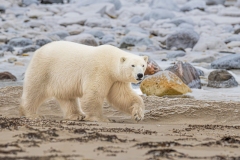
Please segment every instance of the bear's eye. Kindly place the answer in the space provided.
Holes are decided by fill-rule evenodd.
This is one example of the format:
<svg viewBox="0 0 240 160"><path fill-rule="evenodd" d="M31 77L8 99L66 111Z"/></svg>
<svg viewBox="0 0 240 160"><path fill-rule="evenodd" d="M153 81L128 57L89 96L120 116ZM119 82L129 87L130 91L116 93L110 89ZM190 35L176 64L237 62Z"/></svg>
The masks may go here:
<svg viewBox="0 0 240 160"><path fill-rule="evenodd" d="M144 67L144 65L141 66Z"/></svg>
<svg viewBox="0 0 240 160"><path fill-rule="evenodd" d="M135 65L132 65L132 67L135 67Z"/></svg>

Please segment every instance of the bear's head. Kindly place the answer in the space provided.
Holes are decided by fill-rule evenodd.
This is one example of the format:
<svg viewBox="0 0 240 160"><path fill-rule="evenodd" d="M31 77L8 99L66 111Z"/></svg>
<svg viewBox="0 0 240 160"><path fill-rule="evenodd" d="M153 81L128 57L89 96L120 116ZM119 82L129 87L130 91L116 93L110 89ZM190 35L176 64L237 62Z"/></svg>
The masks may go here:
<svg viewBox="0 0 240 160"><path fill-rule="evenodd" d="M148 57L146 56L141 56L133 55L135 56L131 56L121 57L120 60L121 66L120 73L123 81L128 82L137 83L142 80L143 80L144 76L144 73L146 69L147 65Z"/></svg>

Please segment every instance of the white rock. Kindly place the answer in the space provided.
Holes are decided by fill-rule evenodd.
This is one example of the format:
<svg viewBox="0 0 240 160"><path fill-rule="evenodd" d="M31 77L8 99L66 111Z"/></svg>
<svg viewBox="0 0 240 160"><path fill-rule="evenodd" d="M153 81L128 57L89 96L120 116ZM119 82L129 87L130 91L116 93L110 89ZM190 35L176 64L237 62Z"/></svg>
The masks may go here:
<svg viewBox="0 0 240 160"><path fill-rule="evenodd" d="M197 51L202 52L209 50L220 50L227 49L227 47L223 40L221 38L215 37L205 36L201 36L199 40L195 46L194 45L193 51Z"/></svg>
<svg viewBox="0 0 240 160"><path fill-rule="evenodd" d="M182 11L187 12L185 11L190 11L194 9L196 9L205 10L206 6L206 3L204 1L200 0L192 0L194 1L190 1L183 5L180 9Z"/></svg>
<svg viewBox="0 0 240 160"><path fill-rule="evenodd" d="M51 12L45 11L35 10L31 10L27 12L27 16L30 18L39 18L47 16L51 16L54 14Z"/></svg>
<svg viewBox="0 0 240 160"><path fill-rule="evenodd" d="M179 11L179 9L175 2L176 1L170 0L152 0L152 2L150 4L151 7L154 8L160 8L172 10L177 11Z"/></svg>
<svg viewBox="0 0 240 160"><path fill-rule="evenodd" d="M66 28L70 35L76 35L81 33L85 30L84 29L82 26L75 24L73 25L68 25L67 28Z"/></svg>
<svg viewBox="0 0 240 160"><path fill-rule="evenodd" d="M240 41L233 41L227 44L228 49L229 48L231 48L240 47Z"/></svg>
<svg viewBox="0 0 240 160"><path fill-rule="evenodd" d="M240 12L239 8L233 7L229 7L231 8L227 8L222 10L218 13L218 15L223 16L239 17L240 17Z"/></svg>

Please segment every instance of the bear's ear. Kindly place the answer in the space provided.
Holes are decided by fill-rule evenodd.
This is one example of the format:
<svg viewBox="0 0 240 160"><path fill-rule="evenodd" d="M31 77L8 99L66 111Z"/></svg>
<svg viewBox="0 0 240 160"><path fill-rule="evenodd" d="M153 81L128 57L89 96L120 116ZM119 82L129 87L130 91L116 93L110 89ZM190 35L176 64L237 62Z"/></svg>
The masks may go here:
<svg viewBox="0 0 240 160"><path fill-rule="evenodd" d="M122 64L125 60L126 62L126 57L121 57L120 61Z"/></svg>
<svg viewBox="0 0 240 160"><path fill-rule="evenodd" d="M146 63L147 61L148 63L148 56L142 56Z"/></svg>

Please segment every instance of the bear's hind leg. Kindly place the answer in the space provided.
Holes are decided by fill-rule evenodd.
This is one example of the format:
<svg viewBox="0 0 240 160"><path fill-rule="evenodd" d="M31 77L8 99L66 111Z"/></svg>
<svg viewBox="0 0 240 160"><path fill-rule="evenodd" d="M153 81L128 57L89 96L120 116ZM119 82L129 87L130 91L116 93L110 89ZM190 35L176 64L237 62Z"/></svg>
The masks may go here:
<svg viewBox="0 0 240 160"><path fill-rule="evenodd" d="M24 116L28 118L39 118L41 119L45 117L43 116L41 116L37 114L37 110L38 108L45 99L45 97L39 94L34 96L35 95L29 95L27 96L23 94L21 101L20 108L19 107L20 115L20 116ZM35 93L37 93L36 91Z"/></svg>
<svg viewBox="0 0 240 160"><path fill-rule="evenodd" d="M81 109L79 105L78 98L74 98L72 99L66 99L68 100L62 99L58 99L58 101L60 104L62 110L64 114L64 118L70 120L83 120L85 118L85 114Z"/></svg>

